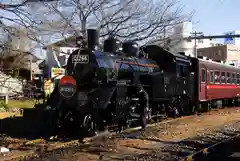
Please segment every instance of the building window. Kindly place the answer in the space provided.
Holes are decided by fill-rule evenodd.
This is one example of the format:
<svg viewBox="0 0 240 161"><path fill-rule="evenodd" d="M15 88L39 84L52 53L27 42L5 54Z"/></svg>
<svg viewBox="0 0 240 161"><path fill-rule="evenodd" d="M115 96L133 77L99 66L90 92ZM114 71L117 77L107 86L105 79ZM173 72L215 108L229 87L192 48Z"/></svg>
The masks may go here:
<svg viewBox="0 0 240 161"><path fill-rule="evenodd" d="M220 50L218 50L218 55L221 56L222 55L222 51Z"/></svg>
<svg viewBox="0 0 240 161"><path fill-rule="evenodd" d="M185 40L188 42L192 42L192 40L190 39Z"/></svg>
<svg viewBox="0 0 240 161"><path fill-rule="evenodd" d="M204 83L206 82L206 70L204 69L202 69L202 75L201 82Z"/></svg>
<svg viewBox="0 0 240 161"><path fill-rule="evenodd" d="M203 43L203 41L204 40L200 39L199 38L198 43Z"/></svg>

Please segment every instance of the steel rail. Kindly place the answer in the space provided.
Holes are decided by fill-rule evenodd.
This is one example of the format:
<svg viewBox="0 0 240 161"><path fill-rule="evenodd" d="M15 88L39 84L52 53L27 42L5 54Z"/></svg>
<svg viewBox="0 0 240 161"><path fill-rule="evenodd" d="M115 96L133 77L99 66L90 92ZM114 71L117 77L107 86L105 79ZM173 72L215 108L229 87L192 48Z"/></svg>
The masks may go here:
<svg viewBox="0 0 240 161"><path fill-rule="evenodd" d="M232 147L228 145L234 144L231 142L233 142L238 138L240 137L240 134L237 134L237 135L230 137L229 138L214 144L206 148L202 149L187 156L182 159L179 160L182 161L199 161L206 160L214 155L221 155L221 156L225 155L227 153L231 153L229 148L225 148L228 147ZM224 152L225 154L222 154L223 150L223 148L225 152Z"/></svg>
<svg viewBox="0 0 240 161"><path fill-rule="evenodd" d="M41 151L45 152L49 152L63 148L67 148L72 146L73 145L81 145L82 143L80 143L78 139L77 139L64 142L51 141L53 140L48 141L42 138L36 138L38 139L30 140L26 141L22 143L17 146L19 148L26 146L32 146L36 144L43 143L45 144L41 150ZM30 151L23 151L17 152L11 156L1 157L0 158L1 161L4 160L4 161L15 160L20 160L26 158L36 157L37 153L33 150L28 150ZM103 132L98 135L91 137L86 137L83 139L83 144L85 143L89 143L94 140L100 137L105 136L116 136L117 134L113 132L109 131L106 133L107 132ZM153 127L157 125L165 124L173 121L186 119L189 118L194 117L194 115L190 115L192 116L186 116L174 119L169 119L158 122L152 123L147 125L147 127ZM137 131L142 128L139 125L138 127L128 128L124 130L123 131L122 133L126 132L127 133Z"/></svg>

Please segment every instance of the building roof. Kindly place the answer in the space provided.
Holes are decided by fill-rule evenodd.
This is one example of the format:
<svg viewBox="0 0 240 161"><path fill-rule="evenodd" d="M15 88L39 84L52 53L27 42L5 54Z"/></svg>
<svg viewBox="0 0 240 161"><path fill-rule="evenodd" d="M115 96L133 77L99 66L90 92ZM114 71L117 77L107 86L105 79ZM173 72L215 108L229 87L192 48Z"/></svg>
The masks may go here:
<svg viewBox="0 0 240 161"><path fill-rule="evenodd" d="M76 38L79 36L73 35L75 36L71 36L64 39L51 44L49 44L43 47L43 49L51 48L56 47L76 47Z"/></svg>
<svg viewBox="0 0 240 161"><path fill-rule="evenodd" d="M31 60L32 58L32 62L37 62L38 60L42 60L40 58L35 55L31 53L27 52L28 55L29 53L28 59L30 62L30 57L32 57Z"/></svg>

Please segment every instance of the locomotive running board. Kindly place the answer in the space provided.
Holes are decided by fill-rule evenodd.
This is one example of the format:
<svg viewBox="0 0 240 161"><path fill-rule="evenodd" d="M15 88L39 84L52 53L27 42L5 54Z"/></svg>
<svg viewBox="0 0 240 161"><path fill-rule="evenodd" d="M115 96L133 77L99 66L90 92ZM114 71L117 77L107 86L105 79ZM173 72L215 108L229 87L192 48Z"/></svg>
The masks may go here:
<svg viewBox="0 0 240 161"><path fill-rule="evenodd" d="M139 118L140 116L140 114L134 113L129 112L129 115L134 118Z"/></svg>

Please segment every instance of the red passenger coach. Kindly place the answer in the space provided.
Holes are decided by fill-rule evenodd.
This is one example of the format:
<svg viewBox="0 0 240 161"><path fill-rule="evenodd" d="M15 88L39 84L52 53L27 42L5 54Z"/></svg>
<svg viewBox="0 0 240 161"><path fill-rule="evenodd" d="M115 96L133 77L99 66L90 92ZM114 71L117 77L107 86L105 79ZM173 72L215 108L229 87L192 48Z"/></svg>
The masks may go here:
<svg viewBox="0 0 240 161"><path fill-rule="evenodd" d="M237 100L240 95L240 68L235 67L235 66L217 62L204 58L205 59L200 59L194 58L192 62L193 62L192 69L195 75L195 91L196 89L195 95L195 99L199 104L206 103L211 104L217 101L222 101L222 104L228 104L239 100Z"/></svg>

